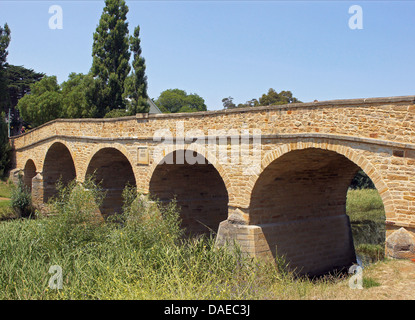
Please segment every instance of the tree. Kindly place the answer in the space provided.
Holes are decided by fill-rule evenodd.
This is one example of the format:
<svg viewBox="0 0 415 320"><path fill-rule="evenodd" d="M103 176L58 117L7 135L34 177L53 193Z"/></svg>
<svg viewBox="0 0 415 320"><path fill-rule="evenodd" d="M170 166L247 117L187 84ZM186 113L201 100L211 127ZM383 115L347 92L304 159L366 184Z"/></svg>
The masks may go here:
<svg viewBox="0 0 415 320"><path fill-rule="evenodd" d="M241 103L236 106L239 108L250 107L254 107L259 106L259 103L257 99L252 99L248 101L245 104L241 104Z"/></svg>
<svg viewBox="0 0 415 320"><path fill-rule="evenodd" d="M95 33L93 35L93 50L92 48L93 63L91 69L92 75L99 80L98 84L104 98L98 106L98 116L102 117L108 112L114 109L122 109L125 107L123 99L124 82L130 71L129 58L130 60L129 41L127 16L128 8L123 0L106 0L104 9Z"/></svg>
<svg viewBox="0 0 415 320"><path fill-rule="evenodd" d="M18 101L25 95L30 93L30 85L40 80L44 77L44 73L38 73L31 69L24 68L23 66L16 66L7 64L6 69L7 88L8 100L8 106L11 110L10 115L11 119L11 135L15 135L20 133L20 129L24 124L20 118L19 112L16 108Z"/></svg>
<svg viewBox="0 0 415 320"><path fill-rule="evenodd" d="M17 105L19 99L23 97L25 94L30 93L30 85L36 82L41 80L45 75L44 73L40 73L36 72L32 69L28 69L22 66L17 66L8 64L6 67L6 75L8 84L7 88L10 101L10 105L13 107Z"/></svg>
<svg viewBox="0 0 415 320"><path fill-rule="evenodd" d="M62 91L62 118L94 118L98 113L98 107L97 103L100 99L99 96L99 91L96 82L91 74L86 75L82 74L71 73L66 81L61 85Z"/></svg>
<svg viewBox="0 0 415 320"><path fill-rule="evenodd" d="M8 130L7 125L5 121L5 114L4 112L0 112L0 177L3 177L7 171L10 160L10 154L11 148L9 143L8 134Z"/></svg>
<svg viewBox="0 0 415 320"><path fill-rule="evenodd" d="M6 74L5 69L7 64L6 60L8 52L7 49L10 42L10 30L6 22L3 28L0 26L0 177L3 177L7 171L10 160L10 147L8 137L8 130L7 125L5 121L5 114L2 110L6 110L8 97L7 92L7 85Z"/></svg>
<svg viewBox="0 0 415 320"><path fill-rule="evenodd" d="M225 98L221 100L225 109L234 108L263 106L272 105L277 105L293 103L302 103L298 99L293 96L291 91L282 91L279 93L274 90L275 89L270 88L267 94L263 94L259 99L260 100L255 99L247 100L244 104L240 103L236 106L233 102L233 98L231 97Z"/></svg>
<svg viewBox="0 0 415 320"><path fill-rule="evenodd" d="M56 76L47 76L30 86L31 94L25 96L19 100L17 107L23 120L28 122L35 127L52 120L62 117L63 111L62 95L60 86L58 85Z"/></svg>
<svg viewBox="0 0 415 320"><path fill-rule="evenodd" d="M142 52L140 44L141 41L139 37L140 29L139 25L134 29L134 34L130 38L130 47L133 54L133 60L132 65L133 69L131 74L126 78L124 85L124 97L129 101L127 105L127 114L132 115L138 113L148 112L149 108L149 105L147 101L148 97L147 90L147 78L145 74L145 59L141 55Z"/></svg>
<svg viewBox="0 0 415 320"><path fill-rule="evenodd" d="M207 110L204 99L196 94L187 94L184 90L176 89L169 89L164 91L163 91L155 102L162 112L169 113L188 112L203 111Z"/></svg>
<svg viewBox="0 0 415 320"><path fill-rule="evenodd" d="M3 28L0 25L0 111L8 111L8 105L7 84L6 71L7 61L6 61L8 53L7 49L10 42L11 37L10 36L11 32L6 22Z"/></svg>
<svg viewBox="0 0 415 320"><path fill-rule="evenodd" d="M259 99L259 105L263 106L272 105L279 105L293 103L297 103L302 102L293 96L291 91L282 91L279 93L274 90L274 89L270 88L267 94L263 94Z"/></svg>
<svg viewBox="0 0 415 320"><path fill-rule="evenodd" d="M235 108L236 106L233 102L233 98L231 97L226 98L222 99L222 102L225 109Z"/></svg>

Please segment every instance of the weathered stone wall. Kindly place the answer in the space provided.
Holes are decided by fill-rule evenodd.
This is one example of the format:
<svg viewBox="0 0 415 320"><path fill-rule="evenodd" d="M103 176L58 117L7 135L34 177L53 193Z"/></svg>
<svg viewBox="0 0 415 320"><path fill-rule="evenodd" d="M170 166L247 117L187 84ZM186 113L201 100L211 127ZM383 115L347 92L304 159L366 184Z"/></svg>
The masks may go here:
<svg viewBox="0 0 415 320"><path fill-rule="evenodd" d="M111 154L99 152L107 147L117 150L123 159L123 164L118 164L119 170L103 170L102 175L109 179L133 180L140 191L146 193L151 191L151 181L162 197L174 191L192 192L190 199L195 199L186 215L190 218L197 211L204 212L201 217L209 217L208 212L220 212L224 210L209 206L207 199L220 198L228 200L228 219L221 223L218 233L218 244L235 238L249 254L270 256L276 244L284 247L281 230L287 230L287 238L298 238L291 243L302 242L293 230L302 230L302 225L309 220L316 224L309 233L302 233L303 239L314 238L315 247L304 249L308 254L324 256L321 261L296 260L294 252L301 251L299 245L285 246L297 265L307 264L309 273L340 263L335 255L353 257L348 236L347 220L344 215L345 191L353 173L359 168L363 169L373 181L384 203L388 236L402 227L413 237L415 232L415 96L344 100L180 114L144 115L115 119L93 119L55 120L11 140L15 150L16 170L24 170L29 160L33 161L26 171L33 177L33 164L37 174L32 180L34 201L40 203L47 198L47 186L53 184L57 174L73 176L67 172L70 165L63 162L66 156L50 162L49 150L53 151L59 144L71 157L77 181L82 181L92 169L117 167ZM159 166L160 160L177 150L193 150L199 152L216 170L226 189L227 199L222 192L204 197L196 197L211 181L202 174L205 166L195 166L192 178L187 180L185 171L167 174L166 167ZM328 239L338 239L327 251L319 250ZM220 215L212 213L212 222L217 223ZM253 146L258 141L256 134L260 136L259 150ZM234 149L234 141L239 141L240 149ZM334 232L338 226L343 226L339 233ZM161 172L168 180L161 180ZM159 190L164 182L167 188ZM166 143L170 134L171 144ZM128 166L130 171L120 169ZM196 198L202 201L196 205Z"/></svg>

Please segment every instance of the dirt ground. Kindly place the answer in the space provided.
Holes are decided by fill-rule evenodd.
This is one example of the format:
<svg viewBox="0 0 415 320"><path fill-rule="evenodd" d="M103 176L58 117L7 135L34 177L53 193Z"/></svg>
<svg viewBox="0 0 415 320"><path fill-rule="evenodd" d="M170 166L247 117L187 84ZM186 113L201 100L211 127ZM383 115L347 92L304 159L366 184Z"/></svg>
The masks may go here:
<svg viewBox="0 0 415 320"><path fill-rule="evenodd" d="M370 278L380 285L370 287L361 289L351 289L348 280L342 281L334 286L330 286L324 290L320 290L314 294L314 299L353 300L415 300L415 262L408 260L390 260L377 263L363 269L363 278Z"/></svg>

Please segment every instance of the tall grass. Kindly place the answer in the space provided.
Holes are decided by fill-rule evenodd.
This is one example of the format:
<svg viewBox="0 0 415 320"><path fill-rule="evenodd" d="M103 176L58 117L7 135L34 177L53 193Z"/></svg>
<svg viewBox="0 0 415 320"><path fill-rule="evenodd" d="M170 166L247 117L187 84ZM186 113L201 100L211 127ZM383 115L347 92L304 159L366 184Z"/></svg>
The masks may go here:
<svg viewBox="0 0 415 320"><path fill-rule="evenodd" d="M104 195L98 187L88 180L84 184L72 183L65 187L59 186L59 192L49 205L49 217L39 216L35 219L19 219L0 222L0 299L306 299L315 294L317 288L323 292L339 279L327 279L312 282L307 279L298 279L284 269L285 262L281 259L270 262L255 260L241 253L237 246L227 248L215 246L213 235L186 239L180 225L179 211L174 201L166 205L155 202L142 195L138 196L135 188L127 188L123 194L125 200L122 214L103 220L98 210ZM52 276L49 272L50 267L58 265L62 270L62 289L54 289L48 285Z"/></svg>
<svg viewBox="0 0 415 320"><path fill-rule="evenodd" d="M353 237L356 253L368 262L380 260L384 257L385 233L385 213L383 203L381 197L376 189L362 189L358 190L349 190L347 196L346 211L349 216L351 224Z"/></svg>
<svg viewBox="0 0 415 320"><path fill-rule="evenodd" d="M301 297L307 290L307 283L299 290L298 283L291 281L290 274L280 274L273 264L254 260L244 255L237 249L219 248L215 246L213 237L183 238L178 211L175 202L165 205L150 201L145 197L136 197L135 189L127 189L124 194L126 200L123 213L106 221L100 219L98 212L103 196L97 187L88 181L83 185L72 183L66 187L60 186L58 195L50 204L48 217L39 217L34 220L22 219L0 223L0 254L2 267L0 271L0 299L242 299L275 298L293 294ZM48 285L52 275L48 273L50 266L61 266L63 278L62 289L53 289Z"/></svg>

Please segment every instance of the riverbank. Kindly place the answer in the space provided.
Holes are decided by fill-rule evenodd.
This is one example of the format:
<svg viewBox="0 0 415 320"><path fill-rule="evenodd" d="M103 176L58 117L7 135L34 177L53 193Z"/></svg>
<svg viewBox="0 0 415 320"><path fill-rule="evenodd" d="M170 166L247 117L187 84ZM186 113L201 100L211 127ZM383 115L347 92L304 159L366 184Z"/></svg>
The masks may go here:
<svg viewBox="0 0 415 320"><path fill-rule="evenodd" d="M377 285L368 288L358 289L351 289L349 285L350 278L341 281L330 286L317 286L306 299L323 300L415 300L415 263L410 260L384 260L384 261L373 264L363 269L363 277L368 278L377 283Z"/></svg>

